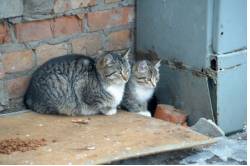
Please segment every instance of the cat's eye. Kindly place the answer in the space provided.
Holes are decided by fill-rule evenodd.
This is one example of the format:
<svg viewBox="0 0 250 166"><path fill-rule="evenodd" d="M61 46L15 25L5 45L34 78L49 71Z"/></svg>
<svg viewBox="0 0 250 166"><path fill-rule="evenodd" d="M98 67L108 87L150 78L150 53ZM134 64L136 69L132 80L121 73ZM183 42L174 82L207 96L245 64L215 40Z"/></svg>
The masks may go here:
<svg viewBox="0 0 250 166"><path fill-rule="evenodd" d="M116 72L116 71L113 72L105 75L105 77L109 77L117 73Z"/></svg>
<svg viewBox="0 0 250 166"><path fill-rule="evenodd" d="M108 67L113 67L114 64L112 62L105 65Z"/></svg>
<svg viewBox="0 0 250 166"><path fill-rule="evenodd" d="M145 77L137 77L137 79L141 80L145 80L147 78Z"/></svg>

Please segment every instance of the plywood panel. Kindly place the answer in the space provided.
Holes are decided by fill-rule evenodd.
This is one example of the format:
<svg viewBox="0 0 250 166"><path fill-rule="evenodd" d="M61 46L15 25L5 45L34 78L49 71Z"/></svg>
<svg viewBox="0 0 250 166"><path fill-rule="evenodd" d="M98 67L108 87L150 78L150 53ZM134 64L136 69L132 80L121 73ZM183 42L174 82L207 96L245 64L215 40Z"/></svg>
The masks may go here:
<svg viewBox="0 0 250 166"><path fill-rule="evenodd" d="M31 151L23 152L15 152L9 155L0 154L0 164L99 164L121 159L161 152L187 148L200 145L209 144L215 141L203 135L197 133L189 129L160 120L146 117L131 113L120 111L117 115L111 116L98 115L94 116L72 117L45 115L30 112L8 116L4 116L0 117L0 140L19 137L23 139L32 138L36 139L45 138L47 141L47 145ZM88 124L80 124L72 123L72 119L79 119L90 119ZM94 149L86 149L87 146L96 148Z"/></svg>

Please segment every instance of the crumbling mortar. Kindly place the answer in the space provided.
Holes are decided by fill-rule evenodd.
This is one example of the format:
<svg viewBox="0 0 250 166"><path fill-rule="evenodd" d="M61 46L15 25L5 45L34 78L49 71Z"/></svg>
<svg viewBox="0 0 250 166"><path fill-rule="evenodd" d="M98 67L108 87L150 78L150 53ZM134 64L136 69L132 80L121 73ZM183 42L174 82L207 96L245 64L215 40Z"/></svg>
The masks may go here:
<svg viewBox="0 0 250 166"><path fill-rule="evenodd" d="M73 50L72 43L68 42L70 43L67 43L67 49L68 47L67 51L67 54L72 54L73 52Z"/></svg>
<svg viewBox="0 0 250 166"><path fill-rule="evenodd" d="M8 19L6 19L6 25L7 25L11 40L12 43L17 43L17 40L15 34L14 24L8 21Z"/></svg>
<svg viewBox="0 0 250 166"><path fill-rule="evenodd" d="M87 14L84 14L84 25L83 29L84 27L84 32L89 32L89 25L87 17Z"/></svg>

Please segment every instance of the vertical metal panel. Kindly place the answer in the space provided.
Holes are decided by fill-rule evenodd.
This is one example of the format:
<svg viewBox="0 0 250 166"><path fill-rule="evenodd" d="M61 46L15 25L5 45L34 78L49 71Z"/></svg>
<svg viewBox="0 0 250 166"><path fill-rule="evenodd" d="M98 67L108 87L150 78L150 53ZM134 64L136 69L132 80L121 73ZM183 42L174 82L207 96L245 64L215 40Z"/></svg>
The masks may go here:
<svg viewBox="0 0 250 166"><path fill-rule="evenodd" d="M247 0L217 0L215 1L214 12L214 31L213 44L213 48L216 53L225 53L244 48L246 48L247 37L246 32L247 34L247 27L246 22L247 14L246 16L247 10Z"/></svg>
<svg viewBox="0 0 250 166"><path fill-rule="evenodd" d="M208 25L210 20L211 14L212 0L164 0L137 0L137 25L136 36L137 50L146 50L150 49L154 51L163 58L178 61L191 66L199 68L204 68L208 65L207 61L209 58L209 48L212 44L208 42L210 40L211 32L210 34L211 29Z"/></svg>
<svg viewBox="0 0 250 166"><path fill-rule="evenodd" d="M157 92L157 96L161 102L171 104L183 109L190 114L191 124L201 117L213 119L213 114L218 116L216 119L218 123L226 132L230 132L241 129L245 121L246 109L246 56L240 56L242 51L246 46L246 0L159 0L155 1L151 0L137 0L136 47L137 51L147 52L149 49L157 53L164 62L178 62L179 66L175 66L174 70L166 63L161 68L161 78ZM205 69L211 70L210 65L211 56L215 56L217 67L213 72L218 74L212 77L209 74L201 76L193 74L192 70L201 71ZM183 66L188 66L185 68L180 68Z"/></svg>
<svg viewBox="0 0 250 166"><path fill-rule="evenodd" d="M201 69L209 66L210 62L209 58L210 54L212 38L212 14L213 0L193 0L189 1L183 0L159 0L155 1L149 0L137 0L137 13L136 44L137 51L147 52L148 50L152 50L163 59L170 61L180 62L180 63L191 67L201 71ZM192 124L196 122L200 117L205 117L213 120L213 114L207 79L206 77L198 77L192 74L192 70L175 70L171 69L166 65L162 65L161 70L161 77L158 89L156 93L157 97L161 103L166 103L171 104L186 111L190 115L189 122Z"/></svg>
<svg viewBox="0 0 250 166"><path fill-rule="evenodd" d="M244 124L246 124L247 98L247 93L246 89L247 87L246 74L247 70L246 65L246 50L242 51L219 56L218 59L218 65L219 71L218 69L217 88L217 115L218 125L226 132L231 132L236 131L243 128Z"/></svg>
<svg viewBox="0 0 250 166"><path fill-rule="evenodd" d="M214 120L208 85L207 78L205 77L197 77L190 71L171 69L167 65L162 65L160 71L161 76L161 80L156 91L156 94L160 103L165 103L173 105L184 110L189 115L188 118L190 124L194 124L201 117L205 117L205 118Z"/></svg>

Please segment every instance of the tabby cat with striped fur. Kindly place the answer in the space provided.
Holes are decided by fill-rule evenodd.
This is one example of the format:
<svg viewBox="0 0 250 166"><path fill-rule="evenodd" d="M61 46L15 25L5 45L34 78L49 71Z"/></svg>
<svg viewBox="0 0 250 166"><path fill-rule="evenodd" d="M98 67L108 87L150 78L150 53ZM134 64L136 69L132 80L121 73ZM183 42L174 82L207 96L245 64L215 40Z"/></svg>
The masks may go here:
<svg viewBox="0 0 250 166"><path fill-rule="evenodd" d="M114 115L117 111L117 107L121 102L124 92L125 85L129 78L130 74L130 65L128 61L128 57L129 51L122 56L114 53L110 53L102 55L95 59L81 55L67 55L55 58L47 62L41 66L33 73L32 78L25 96L25 103L28 108L39 113L71 115L69 116L80 115L92 115L101 113L107 115Z"/></svg>
<svg viewBox="0 0 250 166"><path fill-rule="evenodd" d="M159 80L159 71L160 61L156 61L152 62L148 60L140 60L142 61L135 62L132 68L131 72L131 76L127 84L126 85L125 92L121 105L121 107L129 111L130 112L135 112L142 115L147 116L151 116L151 114L147 109L147 104L149 100L152 96Z"/></svg>

